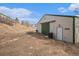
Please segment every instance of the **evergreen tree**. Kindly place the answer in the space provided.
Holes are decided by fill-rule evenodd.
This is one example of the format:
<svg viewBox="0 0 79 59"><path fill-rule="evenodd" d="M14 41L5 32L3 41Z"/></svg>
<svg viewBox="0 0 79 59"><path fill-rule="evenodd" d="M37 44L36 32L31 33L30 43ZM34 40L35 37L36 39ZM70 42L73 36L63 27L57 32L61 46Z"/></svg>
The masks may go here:
<svg viewBox="0 0 79 59"><path fill-rule="evenodd" d="M17 18L14 20L18 23L19 23L19 19Z"/></svg>

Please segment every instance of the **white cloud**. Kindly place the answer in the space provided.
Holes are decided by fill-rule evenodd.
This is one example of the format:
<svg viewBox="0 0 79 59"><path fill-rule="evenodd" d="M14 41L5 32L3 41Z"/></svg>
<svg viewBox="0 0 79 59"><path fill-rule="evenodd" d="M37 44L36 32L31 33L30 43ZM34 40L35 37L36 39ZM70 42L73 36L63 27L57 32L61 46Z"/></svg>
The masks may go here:
<svg viewBox="0 0 79 59"><path fill-rule="evenodd" d="M0 13L2 13L12 17L12 18L15 17L22 17L29 16L32 12L26 9L22 8L12 8L12 9L7 7L1 6L0 7Z"/></svg>
<svg viewBox="0 0 79 59"><path fill-rule="evenodd" d="M77 17L79 14L79 3L75 3L71 4L68 8L68 10L74 12L74 13Z"/></svg>
<svg viewBox="0 0 79 59"><path fill-rule="evenodd" d="M61 7L57 9L60 10L58 11L63 13L68 11L66 10L68 9L63 8L65 7Z"/></svg>
<svg viewBox="0 0 79 59"><path fill-rule="evenodd" d="M15 8L11 9L11 15L17 17L23 17L28 16L32 14L32 12L26 9L20 8Z"/></svg>
<svg viewBox="0 0 79 59"><path fill-rule="evenodd" d="M4 14L11 17L10 17L15 19L17 16L20 20L28 20L28 21L31 21L32 20L34 22L35 20L34 19L36 19L36 18L31 17L33 15L33 12L27 9L24 9L24 8L9 8L4 6L0 6L0 13L3 13ZM34 14L34 15L36 15ZM32 19L33 19L33 20ZM32 22L31 22L32 23Z"/></svg>
<svg viewBox="0 0 79 59"><path fill-rule="evenodd" d="M79 4L78 3L74 3L70 5L68 9L72 11L79 10Z"/></svg>

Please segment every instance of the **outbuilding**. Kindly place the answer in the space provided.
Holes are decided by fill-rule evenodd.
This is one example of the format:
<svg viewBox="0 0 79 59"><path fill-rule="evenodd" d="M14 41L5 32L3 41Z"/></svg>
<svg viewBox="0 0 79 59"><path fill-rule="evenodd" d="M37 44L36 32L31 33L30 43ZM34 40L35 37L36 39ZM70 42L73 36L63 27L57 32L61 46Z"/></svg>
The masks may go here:
<svg viewBox="0 0 79 59"><path fill-rule="evenodd" d="M67 42L75 43L79 43L79 17L78 16L74 16L62 15L57 15L49 14L45 14L40 20L37 24L37 31L40 33L44 33L42 34L48 35L48 33L53 33L53 35L54 39L59 40L61 40Z"/></svg>

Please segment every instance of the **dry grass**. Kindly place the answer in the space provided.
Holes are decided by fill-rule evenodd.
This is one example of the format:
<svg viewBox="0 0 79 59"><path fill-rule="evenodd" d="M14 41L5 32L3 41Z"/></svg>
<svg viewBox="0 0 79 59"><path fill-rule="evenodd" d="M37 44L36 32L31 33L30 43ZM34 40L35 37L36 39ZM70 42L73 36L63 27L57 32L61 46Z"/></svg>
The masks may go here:
<svg viewBox="0 0 79 59"><path fill-rule="evenodd" d="M10 26L6 24L0 23L0 33L20 33L21 32L22 33L29 30L27 30L28 27L24 25L22 25L18 23L15 24L15 26Z"/></svg>
<svg viewBox="0 0 79 59"><path fill-rule="evenodd" d="M8 56L46 56L59 55L57 56L66 55L66 56L73 55L77 55L75 56L79 55L79 47L73 44L59 41L52 39L50 39L41 34L37 33L33 30L36 30L30 27L29 26L26 31L26 28L26 27L22 25L18 24L17 24L15 29L13 28L12 27L12 31L10 27L7 26L9 25L6 25L0 24L0 34L1 32L0 37L0 55L5 56L5 55ZM19 29L23 32L18 31ZM15 32L13 31L17 31L20 33ZM12 33L7 33L10 31Z"/></svg>
<svg viewBox="0 0 79 59"><path fill-rule="evenodd" d="M6 55L13 56L11 55L15 56L15 55L19 56L23 55L24 56L29 56L27 55L34 56L45 56L50 55L48 56L55 55L60 55L58 56L63 55L79 55L79 48L72 44L68 43L66 43L59 41L47 38L48 37L45 37L41 34L40 34L33 32L29 32L22 34L17 34L16 36L16 33L13 37L11 34L6 35L8 36L3 38L4 40L6 43L5 43L1 45L1 44L3 41L1 42L0 43L0 55ZM17 40L10 42L11 39L12 41L13 39L17 39ZM10 41L8 42L5 41ZM10 35L12 36L9 36Z"/></svg>

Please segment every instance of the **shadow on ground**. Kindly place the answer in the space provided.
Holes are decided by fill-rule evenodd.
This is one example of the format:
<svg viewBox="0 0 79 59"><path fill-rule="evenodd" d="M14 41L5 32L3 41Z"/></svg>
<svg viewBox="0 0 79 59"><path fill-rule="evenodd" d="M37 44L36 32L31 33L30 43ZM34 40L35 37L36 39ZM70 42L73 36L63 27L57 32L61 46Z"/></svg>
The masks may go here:
<svg viewBox="0 0 79 59"><path fill-rule="evenodd" d="M25 33L32 36L33 37L34 37L38 39L42 39L47 40L49 39L48 36L46 36L40 33L34 32L29 32ZM52 40L53 40L53 39L52 38Z"/></svg>

